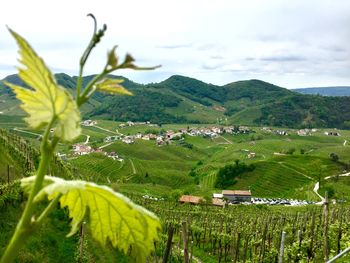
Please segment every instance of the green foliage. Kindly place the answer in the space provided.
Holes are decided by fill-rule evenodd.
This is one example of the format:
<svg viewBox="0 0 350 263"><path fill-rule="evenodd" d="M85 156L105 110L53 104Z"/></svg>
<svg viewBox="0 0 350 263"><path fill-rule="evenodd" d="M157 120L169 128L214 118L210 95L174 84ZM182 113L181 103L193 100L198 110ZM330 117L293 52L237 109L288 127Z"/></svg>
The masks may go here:
<svg viewBox="0 0 350 263"><path fill-rule="evenodd" d="M170 194L170 199L174 201L178 201L181 196L183 193L181 190L177 189L175 190L173 190Z"/></svg>
<svg viewBox="0 0 350 263"><path fill-rule="evenodd" d="M262 116L254 122L261 125L292 127L294 128L301 127L327 127L348 128L347 121L350 117L350 97L327 97L307 95L300 95L297 94L281 100L277 100L273 103L263 106L261 110ZM341 107L337 107L337 105L344 105Z"/></svg>
<svg viewBox="0 0 350 263"><path fill-rule="evenodd" d="M194 169L190 169L192 170L190 171L189 176L194 177L198 176L197 175L197 174Z"/></svg>
<svg viewBox="0 0 350 263"><path fill-rule="evenodd" d="M46 176L44 186L37 195L34 201L36 202L42 200L46 195L50 201L58 197L61 208L68 207L69 211L69 215L72 219L72 228L68 236L71 236L77 232L79 226L84 219L88 208L89 214L89 224L94 231L92 233L93 237L103 245L106 245L107 241L111 241L112 245L127 253L131 246L131 255L139 262L144 262L149 252L153 250L153 243L158 237L157 231L160 226L159 222L156 216L143 208L134 204L129 199L105 186L99 186L95 184L82 181L68 181L55 177ZM21 179L21 186L28 192L32 191L35 180L35 176Z"/></svg>
<svg viewBox="0 0 350 263"><path fill-rule="evenodd" d="M165 87L170 89L191 100L202 104L206 106L211 106L213 101L222 102L225 98L225 90L217 86L211 84L207 84L201 81L191 78L175 75L160 83L159 86L163 88Z"/></svg>
<svg viewBox="0 0 350 263"><path fill-rule="evenodd" d="M28 177L21 180L21 185L29 195L28 200L14 233L1 259L1 263L14 261L18 252L33 231L40 226L59 201L62 208L68 206L72 228L69 235L75 234L89 209L89 223L94 230L93 237L105 247L110 240L113 246L130 255L139 262L146 261L146 257L153 249L153 243L158 237L157 231L160 226L158 218L150 212L132 203L128 198L114 192L109 188L82 181L66 181L57 177L45 177L56 147L60 140L65 142L72 141L81 134L79 107L87 101L96 90L111 93L131 95L126 89L119 85L122 80L104 79L107 74L117 69L128 68L138 70L146 70L155 68L141 68L135 65L133 57L127 53L124 60L121 64L115 52L115 46L108 54L108 60L102 72L91 80L82 92L82 80L83 69L91 51L101 39L107 29L105 24L102 29L97 30L96 20L93 15L89 14L95 22L94 33L92 38L81 58L79 76L77 80L75 101L67 90L57 85L55 78L43 61L23 38L9 28L9 30L19 46L22 63L24 67L19 69L19 77L29 88L7 83L5 84L13 89L17 97L22 103L21 107L30 116L25 119L32 129L45 129L40 141L41 158L38 169L35 176ZM38 217L34 216L37 208L37 203L47 195L50 202ZM1 138L1 142L6 144L7 142Z"/></svg>
<svg viewBox="0 0 350 263"><path fill-rule="evenodd" d="M296 150L293 146L292 148L290 148L285 152L288 154L292 155Z"/></svg>
<svg viewBox="0 0 350 263"><path fill-rule="evenodd" d="M179 141L178 140L177 145L182 146L191 150L193 149L194 145L185 141Z"/></svg>
<svg viewBox="0 0 350 263"><path fill-rule="evenodd" d="M9 30L16 40L20 48L21 62L25 68L19 70L19 77L35 91L9 83L5 83L14 90L18 99L22 101L21 107L30 115L26 120L30 127L37 129L44 127L52 120L58 120L58 124L55 128L55 136L65 141L71 141L77 137L81 133L80 124L80 114L75 103L69 93L63 88L58 86L53 76L43 61L23 38L13 31Z"/></svg>
<svg viewBox="0 0 350 263"><path fill-rule="evenodd" d="M332 153L329 155L332 161L334 162L338 162L339 161L339 157L336 153Z"/></svg>
<svg viewBox="0 0 350 263"><path fill-rule="evenodd" d="M10 205L15 205L20 202L22 201L23 197L22 189L20 187L20 183L17 181L15 181L9 184L1 185L0 186L0 211Z"/></svg>
<svg viewBox="0 0 350 263"><path fill-rule="evenodd" d="M144 133L147 134L156 134L157 135L163 132L163 131L155 129L146 129Z"/></svg>
<svg viewBox="0 0 350 263"><path fill-rule="evenodd" d="M153 123L186 122L186 118L180 116L178 117L168 114L164 112L165 108L178 106L181 100L175 97L157 92L149 91L143 88L143 89L132 90L134 96L122 98L116 97L106 97L101 106L93 110L88 114L91 116L99 116L113 120L126 121L150 121Z"/></svg>
<svg viewBox="0 0 350 263"><path fill-rule="evenodd" d="M325 192L327 192L329 198L333 198L335 196L335 192L333 187L331 186L326 186L321 189Z"/></svg>
<svg viewBox="0 0 350 263"><path fill-rule="evenodd" d="M225 166L219 169L216 180L215 185L216 188L225 189L231 186L237 182L236 179L238 177L244 173L253 171L255 169L255 165L253 164L248 165L243 162L239 162L239 160L236 160L234 164L225 165Z"/></svg>

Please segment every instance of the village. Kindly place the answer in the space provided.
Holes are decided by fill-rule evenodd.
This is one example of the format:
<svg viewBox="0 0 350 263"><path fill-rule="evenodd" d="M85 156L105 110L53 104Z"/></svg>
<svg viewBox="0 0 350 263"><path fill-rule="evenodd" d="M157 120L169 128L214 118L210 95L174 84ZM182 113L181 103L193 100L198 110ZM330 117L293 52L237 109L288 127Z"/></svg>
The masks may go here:
<svg viewBox="0 0 350 263"><path fill-rule="evenodd" d="M153 132L149 133L143 133L139 132L132 135L125 135L119 132L115 135L104 137L104 143L111 143L115 141L120 141L126 144L133 144L137 140L155 141L157 146L169 145L179 140L183 140L185 136L195 136L212 139L219 137L225 134L233 135L255 133L254 130L247 126L218 126L215 125L207 127L193 127L181 128L175 131L173 130L161 130L157 133ZM123 158L119 156L116 152L106 152L102 150L103 146L95 149L86 143L78 143L73 145L72 151L75 156L93 153L101 153L114 160L123 161ZM125 127L146 125L149 127L159 128L159 125L150 123L149 121L145 122L138 122L126 121L128 122L119 124L119 128L123 129ZM277 135L286 136L290 134L286 130L274 129L267 127L262 127L260 130L266 133L273 133ZM318 131L317 129L303 129L295 131L298 136L309 136ZM84 126L95 126L98 122L94 120L84 120L81 124ZM330 136L340 136L339 132L335 131L327 131L323 134ZM246 158L252 158L256 157L255 152L249 152ZM280 152L275 154L281 154Z"/></svg>
<svg viewBox="0 0 350 263"><path fill-rule="evenodd" d="M167 145L171 144L174 141L181 140L185 135L192 136L200 136L206 138L215 138L223 134L239 134L248 133L252 131L246 126L228 126L224 127L210 126L211 127L189 128L191 127L183 128L179 129L175 131L173 130L162 131L162 130L158 133L144 133L146 134L139 133L132 135L128 135L126 136L122 134L113 136L109 136L105 138L104 142L110 142L120 140L126 144L130 144L134 143L136 139L148 140L154 140L158 146ZM129 126L142 125L147 125L151 127L159 127L158 125L147 122L138 122L134 123L130 121L126 122L128 123L118 125L121 128Z"/></svg>

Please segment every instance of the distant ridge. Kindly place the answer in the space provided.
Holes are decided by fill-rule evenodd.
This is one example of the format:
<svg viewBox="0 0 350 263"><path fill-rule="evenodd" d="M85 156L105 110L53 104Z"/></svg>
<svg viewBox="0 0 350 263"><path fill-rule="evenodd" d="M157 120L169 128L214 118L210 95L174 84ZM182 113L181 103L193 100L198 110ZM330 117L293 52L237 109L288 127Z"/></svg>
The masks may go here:
<svg viewBox="0 0 350 263"><path fill-rule="evenodd" d="M132 92L135 96L113 96L97 92L88 103L82 106L83 118L96 118L123 121L149 121L160 124L169 123L215 123L225 125L243 125L288 127L295 128L330 127L345 129L350 129L350 91L350 87L317 88L290 90L256 79L233 82L222 86L210 84L193 78L177 75L172 76L162 82L143 85L122 77L110 75L109 78L120 78L124 80L123 85ZM2 116L25 115L18 107L19 104L11 90L0 81L0 111ZM74 97L77 78L61 73L55 75L59 84L67 88ZM11 75L4 79L10 82L23 85L17 75ZM83 77L83 87L87 84L95 75ZM325 95L325 96L309 95L310 93ZM341 89L343 93L339 93Z"/></svg>
<svg viewBox="0 0 350 263"><path fill-rule="evenodd" d="M314 87L308 88L294 89L292 90L302 94L320 95L323 96L350 96L350 86L335 86L333 87Z"/></svg>

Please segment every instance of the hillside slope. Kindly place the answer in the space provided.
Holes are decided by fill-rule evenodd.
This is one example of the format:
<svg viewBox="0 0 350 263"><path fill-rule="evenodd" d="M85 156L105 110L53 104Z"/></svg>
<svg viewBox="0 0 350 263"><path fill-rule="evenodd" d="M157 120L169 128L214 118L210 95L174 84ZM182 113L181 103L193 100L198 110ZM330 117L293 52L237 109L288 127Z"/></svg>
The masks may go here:
<svg viewBox="0 0 350 263"><path fill-rule="evenodd" d="M105 94L97 93L82 110L85 118L95 118L126 121L150 121L154 123L211 123L279 126L300 128L305 127L325 127L350 128L350 97L325 97L317 95L303 95L260 80L250 80L234 82L223 86L208 84L192 78L176 75L158 83L154 83L146 85L138 84L128 79L116 76L109 76L113 78L122 78L124 86L133 92L134 96L113 96ZM24 115L18 108L18 103L10 89L0 82L0 114L7 115ZM72 77L66 74L56 74L58 83L67 88L74 97L77 77ZM17 84L22 84L17 75L10 75L4 80ZM87 84L94 76L84 76L83 85Z"/></svg>

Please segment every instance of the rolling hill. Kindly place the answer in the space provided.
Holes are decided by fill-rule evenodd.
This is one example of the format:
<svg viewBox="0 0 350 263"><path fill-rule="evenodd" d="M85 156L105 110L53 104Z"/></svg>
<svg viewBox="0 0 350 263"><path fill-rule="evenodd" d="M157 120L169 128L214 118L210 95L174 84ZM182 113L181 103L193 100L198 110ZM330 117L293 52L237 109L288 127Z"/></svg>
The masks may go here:
<svg viewBox="0 0 350 263"><path fill-rule="evenodd" d="M123 78L124 86L134 93L134 96L128 97L113 96L99 93L94 95L92 100L82 109L85 118L95 118L124 121L150 121L154 123L210 123L233 124L260 125L278 126L299 128L306 127L333 127L346 129L350 127L350 97L327 97L316 95L305 95L259 80L250 80L234 82L223 86L218 86L187 77L175 75L161 82L144 85L133 82L125 78L114 76L110 78ZM18 109L18 103L13 94L4 84L0 82L0 111L2 115L20 115L24 114ZM66 88L74 95L74 89L77 78L63 73L56 75L58 83ZM12 75L3 79L16 84L22 84L17 75ZM85 86L93 76L85 76L83 82Z"/></svg>
<svg viewBox="0 0 350 263"><path fill-rule="evenodd" d="M296 89L292 90L302 94L309 94L325 96L350 96L350 86L336 86L334 87L318 87L306 88Z"/></svg>

